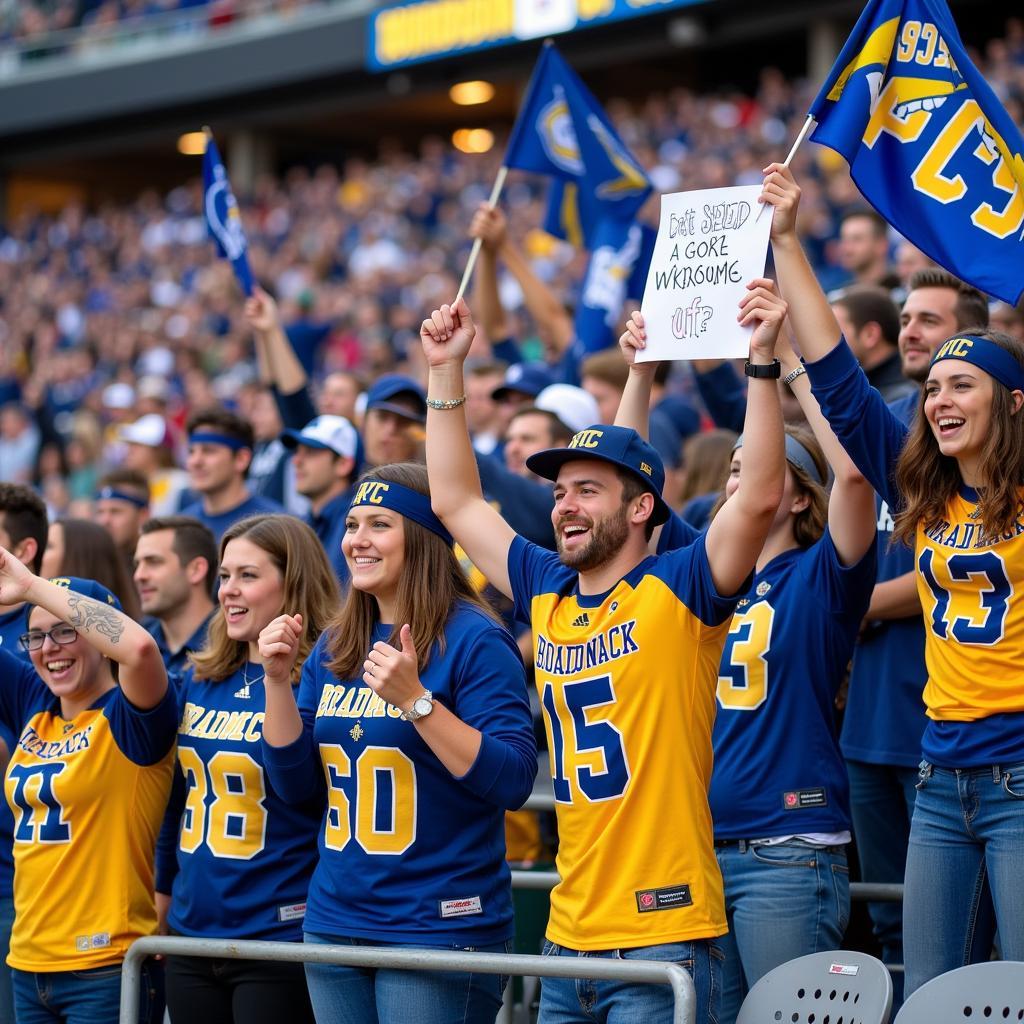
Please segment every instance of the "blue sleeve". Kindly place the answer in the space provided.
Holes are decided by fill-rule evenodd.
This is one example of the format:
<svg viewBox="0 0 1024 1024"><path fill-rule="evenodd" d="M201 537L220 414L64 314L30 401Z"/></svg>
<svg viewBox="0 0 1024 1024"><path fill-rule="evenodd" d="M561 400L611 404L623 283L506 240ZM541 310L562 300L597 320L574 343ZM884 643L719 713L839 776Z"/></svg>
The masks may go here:
<svg viewBox="0 0 1024 1024"><path fill-rule="evenodd" d="M462 721L481 732L481 745L474 764L460 780L475 796L508 810L518 809L531 793L537 769L537 749L522 659L509 632L487 622L462 657L457 680L453 680L454 712Z"/></svg>
<svg viewBox="0 0 1024 1024"><path fill-rule="evenodd" d="M843 566L830 532L827 528L823 537L807 551L809 556L801 561L801 572L807 584L807 593L813 595L814 600L822 600L829 611L835 615L860 621L866 612L876 580L877 566L877 543L873 542L868 551L858 562L851 566Z"/></svg>
<svg viewBox="0 0 1024 1024"><path fill-rule="evenodd" d="M155 891L167 895L172 893L174 879L178 872L177 850L181 818L186 803L186 792L184 775L176 762L173 775L170 795L157 841L155 863Z"/></svg>
<svg viewBox="0 0 1024 1024"><path fill-rule="evenodd" d="M664 525L658 540L657 551L658 555L690 545L700 536L700 531L686 521L677 512L673 512Z"/></svg>
<svg viewBox="0 0 1024 1024"><path fill-rule="evenodd" d="M706 534L701 534L695 542L688 546L658 557L653 573L669 586L678 599L706 626L718 626L732 616L739 598L750 589L752 575L742 584L734 596L720 595L714 583L706 550Z"/></svg>
<svg viewBox="0 0 1024 1024"><path fill-rule="evenodd" d="M527 625L531 623L532 600L535 595L543 593L560 593L575 576L562 565L556 554L529 542L522 537L516 536L509 548L507 566L514 604L513 615L516 620Z"/></svg>
<svg viewBox="0 0 1024 1024"><path fill-rule="evenodd" d="M15 737L20 736L22 729L29 717L29 710L32 705L44 702L49 693L48 689L39 677L31 663L0 647L0 722Z"/></svg>
<svg viewBox="0 0 1024 1024"><path fill-rule="evenodd" d="M812 384L813 393L835 434L859 470L894 511L903 505L894 481L895 465L907 437L908 428L888 407L879 392L870 386L866 376L845 341L841 342L822 359L805 364Z"/></svg>
<svg viewBox="0 0 1024 1024"><path fill-rule="evenodd" d="M300 430L308 423L318 415L307 386L304 386L292 394L283 394L273 387L273 394L284 428L289 429Z"/></svg>
<svg viewBox="0 0 1024 1024"><path fill-rule="evenodd" d="M710 416L716 427L733 430L738 433L743 432L746 409L746 393L741 379L730 362L726 361L714 369L705 373L694 373L694 379L699 393Z"/></svg>
<svg viewBox="0 0 1024 1024"><path fill-rule="evenodd" d="M121 752L130 760L139 766L151 766L163 759L174 746L179 722L178 703L174 686L168 684L167 690L159 703L153 709L141 710L132 705L119 687L104 708L104 714L108 720L113 737Z"/></svg>
<svg viewBox="0 0 1024 1024"><path fill-rule="evenodd" d="M494 357L510 366L523 362L523 357L515 338L508 337L492 344L492 353Z"/></svg>
<svg viewBox="0 0 1024 1024"><path fill-rule="evenodd" d="M271 746L265 739L261 740L264 765L274 791L289 804L309 801L316 796L322 783L313 732L321 688L321 678L326 672L322 664L326 637L322 635L302 666L297 702L303 725L302 733L294 742L282 747Z"/></svg>
<svg viewBox="0 0 1024 1024"><path fill-rule="evenodd" d="M683 507L680 514L681 519L687 524L698 531L704 530L710 525L711 513L720 497L720 492L713 492L708 494L698 495L690 499Z"/></svg>
<svg viewBox="0 0 1024 1024"><path fill-rule="evenodd" d="M553 504L553 491L551 485L542 483L519 476L511 471L495 456L477 454L477 463L483 491L487 499L497 501L499 505L499 511L516 533L548 549L553 549L555 544L551 515Z"/></svg>

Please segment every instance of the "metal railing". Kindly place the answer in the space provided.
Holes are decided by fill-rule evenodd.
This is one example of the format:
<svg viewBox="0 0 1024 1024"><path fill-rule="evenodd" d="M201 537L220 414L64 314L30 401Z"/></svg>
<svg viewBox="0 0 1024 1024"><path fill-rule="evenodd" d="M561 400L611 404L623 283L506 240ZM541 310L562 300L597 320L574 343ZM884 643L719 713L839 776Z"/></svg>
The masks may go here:
<svg viewBox="0 0 1024 1024"><path fill-rule="evenodd" d="M142 961L155 954L226 959L333 964L345 966L426 971L464 971L470 973L622 981L641 984L668 984L673 992L673 1024L694 1024L695 992L690 975L677 964L648 961L624 961L589 958L582 959L518 954L504 954L344 946L260 941L243 941L160 936L149 936L137 939L127 951L122 970L120 1024L137 1023Z"/></svg>

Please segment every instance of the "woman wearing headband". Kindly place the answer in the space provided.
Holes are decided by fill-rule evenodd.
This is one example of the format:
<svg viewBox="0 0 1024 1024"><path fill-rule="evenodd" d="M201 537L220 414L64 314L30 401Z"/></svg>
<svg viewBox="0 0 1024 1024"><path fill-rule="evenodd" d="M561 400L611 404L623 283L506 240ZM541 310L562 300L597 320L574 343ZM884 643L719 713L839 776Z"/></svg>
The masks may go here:
<svg viewBox="0 0 1024 1024"><path fill-rule="evenodd" d="M270 624L259 639L267 674L267 714L264 730L264 754L273 786L293 802L318 796L323 817L319 860L310 886L305 922L306 942L507 952L512 935L510 876L504 857L504 811L521 805L530 792L537 765L524 671L515 643L468 584L453 553L451 537L431 510L425 469L418 464L380 466L361 480L347 518L343 547L353 584L344 606L305 661L297 701L287 681L309 625L293 608ZM380 970L308 964L306 972L316 1019L324 1024L392 1024L414 1018L418 1024L491 1023L500 1007L504 980L491 975Z"/></svg>
<svg viewBox="0 0 1024 1024"><path fill-rule="evenodd" d="M896 419L871 387L835 327L810 334L802 352L821 407L845 447L896 515L894 539L914 546L919 593L924 614L927 679L923 690L928 720L922 740L923 757L908 849L904 901L905 995L941 973L990 957L996 925L1003 958L1024 961L1024 899L1020 882L1021 850L1024 846L1024 688L1019 684L1024 646L1024 608L1016 589L1024 586L1024 516L1020 515L1024 480L1024 346L997 332L969 330L948 340L934 353L915 421L909 429ZM777 271L792 301L821 294L797 239L795 223L800 191L787 168L769 166L762 199L775 207L772 234Z"/></svg>
<svg viewBox="0 0 1024 1024"><path fill-rule="evenodd" d="M6 798L14 813L15 917L9 952L17 1020L34 1024L87 1021L109 1024L117 1022L122 962L133 940L156 931L157 919L153 896L155 840L171 786L177 716L158 648L147 632L120 611L118 600L107 588L91 580L67 577L48 582L36 576L5 550L0 549L0 604L29 604L28 630L18 639L31 664L0 647L0 722L19 739L12 750L5 781ZM163 1019L162 972L153 964L145 964L139 1020L151 1024Z"/></svg>
<svg viewBox="0 0 1024 1024"><path fill-rule="evenodd" d="M287 798L267 779L261 740L265 703L264 662L256 644L261 630L286 608L300 612L307 625L292 671L279 683L288 689L297 682L300 666L339 602L337 583L327 557L311 528L289 515L247 517L228 528L220 545L218 612L211 621L207 641L181 682L176 796L162 834L158 891L171 894L168 921L171 932L192 937L299 941L309 879L315 863L319 805ZM172 956L167 958L168 1007L174 1024L247 1024L312 1019L300 965Z"/></svg>
<svg viewBox="0 0 1024 1024"><path fill-rule="evenodd" d="M823 420L791 347L781 336L775 351L812 430L788 427L785 439L787 470L783 498L756 565L751 587L734 614L722 653L717 688L718 709L713 732L714 766L709 794L717 857L722 872L729 932L719 940L726 952L720 1022L733 1024L746 991L762 976L784 962L809 953L840 948L849 915L849 882L846 851L851 829L847 777L834 723L834 699L845 674L875 579L874 494ZM742 435L735 446L721 507L739 487L744 449ZM628 362L644 340L643 317L636 312L621 343ZM767 279L748 286L768 303L781 303ZM633 381L649 383L652 363L634 364ZM646 410L647 392L636 399L637 409ZM836 478L827 491L829 464Z"/></svg>

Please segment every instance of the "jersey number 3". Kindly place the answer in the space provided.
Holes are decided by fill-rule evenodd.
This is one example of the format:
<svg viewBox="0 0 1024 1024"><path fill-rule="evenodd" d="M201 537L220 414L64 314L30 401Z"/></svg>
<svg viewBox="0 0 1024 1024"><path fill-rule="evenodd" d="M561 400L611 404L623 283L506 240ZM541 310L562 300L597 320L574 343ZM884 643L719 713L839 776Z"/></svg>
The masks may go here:
<svg viewBox="0 0 1024 1024"><path fill-rule="evenodd" d="M757 602L743 612L734 614L723 650L717 688L717 698L722 709L751 711L761 706L766 701L768 686L768 667L766 656L770 648L774 609L766 602Z"/></svg>
<svg viewBox="0 0 1024 1024"><path fill-rule="evenodd" d="M610 675L596 678L565 683L561 692L561 703L557 699L553 683L545 682L542 693L542 702L549 724L551 743L551 766L555 799L562 803L572 803L572 787L568 776L566 735L573 737L576 755L599 754L600 768L584 764L577 766L574 773L576 785L586 799L595 802L620 797L626 790L630 775L621 733L609 720L590 721L587 712L592 708L614 705L616 700Z"/></svg>
<svg viewBox="0 0 1024 1024"><path fill-rule="evenodd" d="M1003 559L993 551L954 554L944 559L931 548L924 548L918 559L919 570L934 600L929 621L932 630L938 637L967 645L992 646L1003 638L1006 617L1012 590Z"/></svg>

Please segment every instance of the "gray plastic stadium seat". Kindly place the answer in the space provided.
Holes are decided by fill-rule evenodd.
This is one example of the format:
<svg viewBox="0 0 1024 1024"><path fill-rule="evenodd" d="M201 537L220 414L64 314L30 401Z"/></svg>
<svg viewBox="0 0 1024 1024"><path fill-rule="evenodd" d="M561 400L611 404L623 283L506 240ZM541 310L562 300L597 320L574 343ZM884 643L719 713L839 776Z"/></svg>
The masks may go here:
<svg viewBox="0 0 1024 1024"><path fill-rule="evenodd" d="M934 978L911 994L898 1014L895 1024L947 1024L967 1022L980 1024L1012 1022L1018 1024L1024 1020L1024 962L986 962L960 968Z"/></svg>
<svg viewBox="0 0 1024 1024"><path fill-rule="evenodd" d="M888 1024L892 1001L892 983L888 971L880 961L866 954L850 951L826 951L801 957L783 964L760 979L749 992L742 1005L737 1018L737 1024Z"/></svg>

